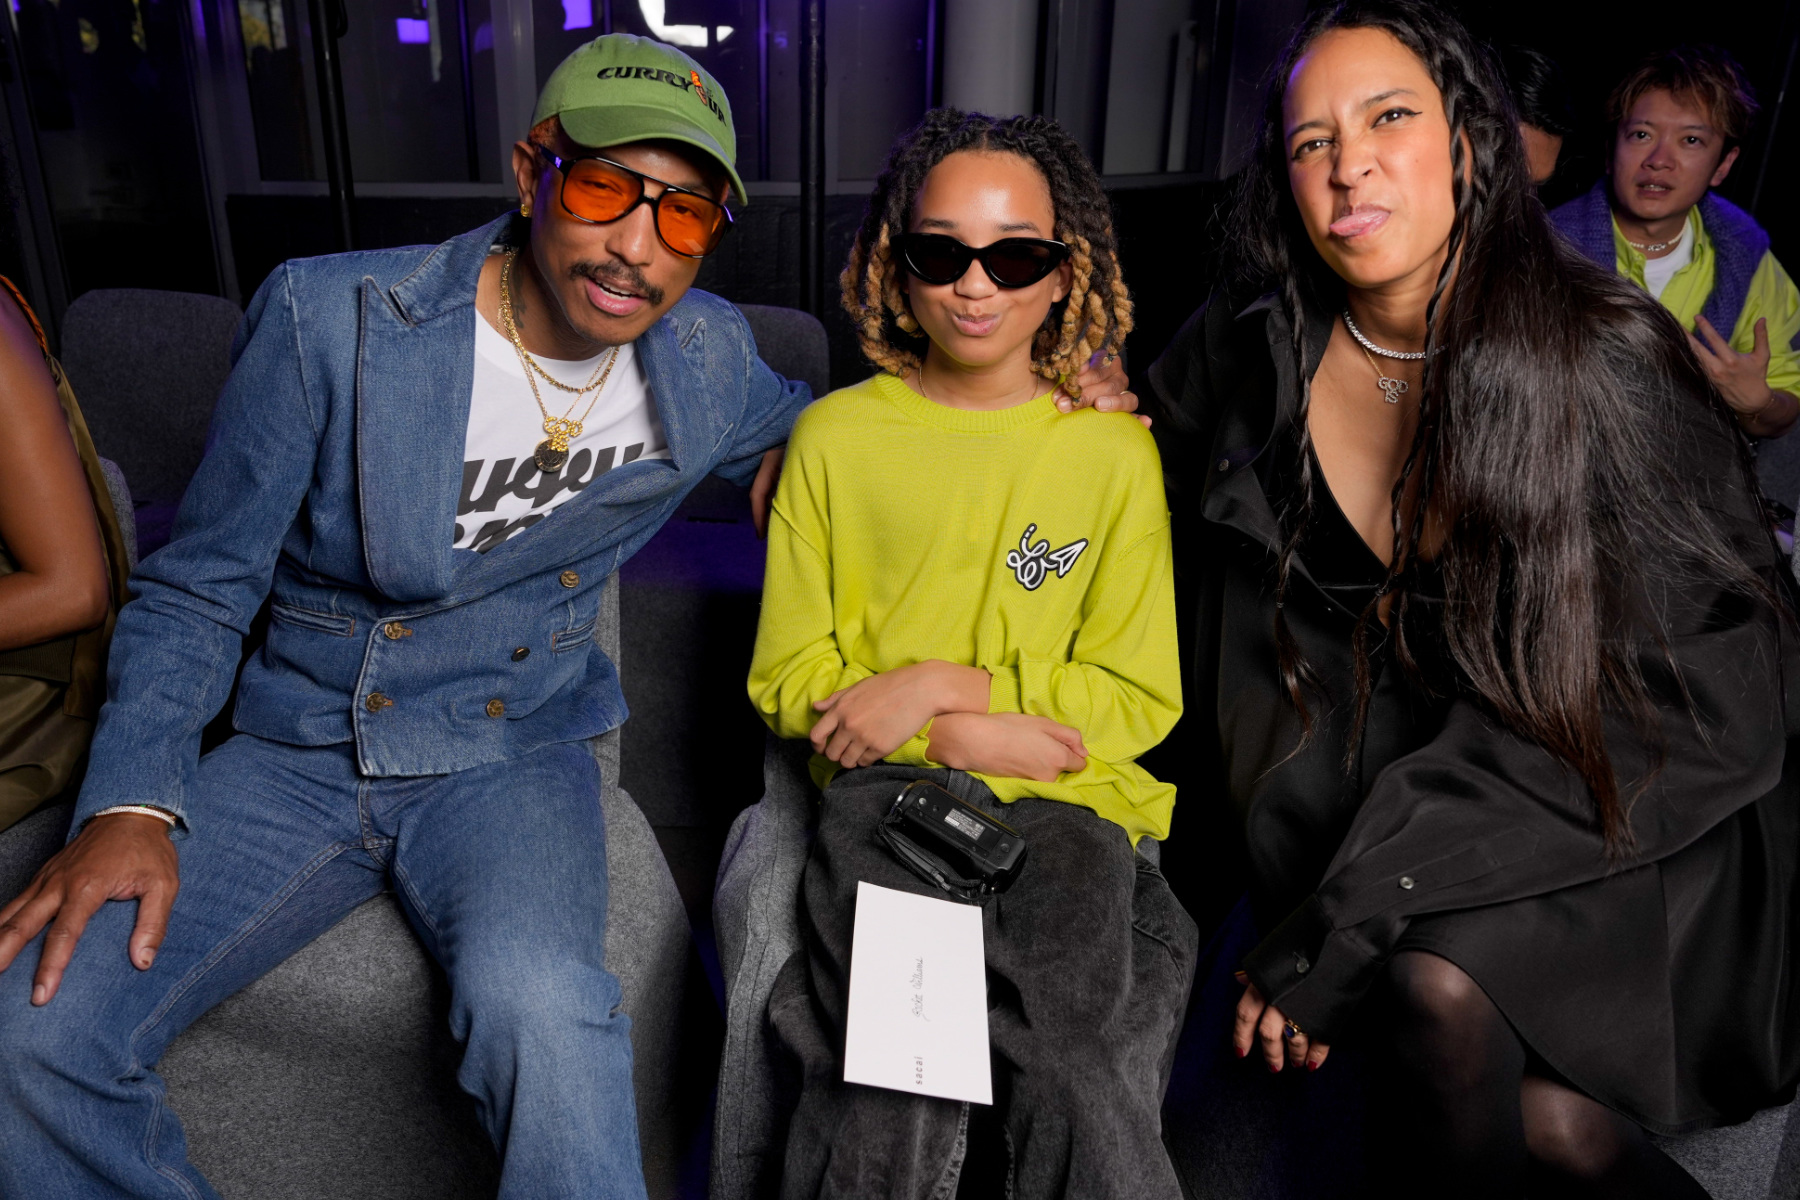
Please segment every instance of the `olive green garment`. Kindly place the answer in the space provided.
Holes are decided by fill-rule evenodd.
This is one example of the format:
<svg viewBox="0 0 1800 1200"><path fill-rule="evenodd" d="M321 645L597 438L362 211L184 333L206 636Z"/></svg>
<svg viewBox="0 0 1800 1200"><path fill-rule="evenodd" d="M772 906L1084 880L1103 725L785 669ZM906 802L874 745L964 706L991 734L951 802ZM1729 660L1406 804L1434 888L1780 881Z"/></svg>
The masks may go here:
<svg viewBox="0 0 1800 1200"><path fill-rule="evenodd" d="M128 560L123 533L100 467L99 458L66 375L46 349L45 356L86 476L108 566L110 600L104 621L93 629L25 647L0 652L0 830L10 826L77 785L95 720L104 697L106 653L119 607L127 600ZM34 315L10 282L0 277L31 321L42 347L44 338ZM15 572L18 566L0 543L0 576Z"/></svg>

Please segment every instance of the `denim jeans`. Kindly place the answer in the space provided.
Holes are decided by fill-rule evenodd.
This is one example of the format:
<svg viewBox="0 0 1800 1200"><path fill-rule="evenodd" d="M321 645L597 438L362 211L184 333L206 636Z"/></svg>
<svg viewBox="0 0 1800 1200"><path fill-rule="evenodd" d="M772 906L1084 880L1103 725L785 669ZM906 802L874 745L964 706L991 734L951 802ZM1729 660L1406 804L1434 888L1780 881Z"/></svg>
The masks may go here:
<svg viewBox="0 0 1800 1200"><path fill-rule="evenodd" d="M1160 1110L1197 955L1197 930L1154 865L1135 854L1122 828L1079 806L1036 798L1001 804L980 781L962 772L881 765L843 773L827 788L800 899L806 948L786 964L770 998L769 1017L778 1041L797 1062L801 1096L789 1129L782 1194L785 1200L837 1197L951 1200L967 1172L963 1193L1035 1200L1180 1200L1180 1189L1161 1139ZM983 901L994 1108L842 1082L841 1059L857 882L948 898L900 864L876 834L877 824L907 780L928 778L1022 832L1030 856L1013 888Z"/></svg>
<svg viewBox="0 0 1800 1200"><path fill-rule="evenodd" d="M500 1195L507 1199L644 1197L636 1128L628 1018L617 1012L621 986L602 964L607 897L604 830L598 769L584 742L558 745L446 776L360 778L350 745L300 749L240 734L202 760L190 803L194 832L178 842L182 881L163 944L150 970L136 971L125 954L137 904L108 902L90 922L56 998L40 1009L27 1003L42 936L0 978L0 1199L125 1197L197 1200L217 1195L186 1158L184 1135L153 1068L172 1039L204 1012L263 974L389 885L451 984L451 1030L466 1049L459 1077L503 1159Z"/></svg>

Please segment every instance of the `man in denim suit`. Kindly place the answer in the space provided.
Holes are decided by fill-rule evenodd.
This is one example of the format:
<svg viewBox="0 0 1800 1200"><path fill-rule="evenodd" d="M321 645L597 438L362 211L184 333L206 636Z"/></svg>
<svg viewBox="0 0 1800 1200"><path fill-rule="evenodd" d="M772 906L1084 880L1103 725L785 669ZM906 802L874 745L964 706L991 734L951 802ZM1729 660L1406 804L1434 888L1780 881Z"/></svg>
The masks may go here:
<svg viewBox="0 0 1800 1200"><path fill-rule="evenodd" d="M0 1196L211 1198L152 1068L172 1039L195 1019L390 885L452 984L452 1027L467 1048L460 1075L502 1157L504 1197L643 1197L626 1018L602 956L607 890L598 769L585 743L625 718L614 665L590 645L603 584L709 472L747 484L810 395L770 373L735 307L689 286L727 224L727 193L743 199L726 96L696 62L662 44L615 34L580 48L545 85L531 137L513 148L521 212L436 247L383 250L291 262L274 272L250 304L202 463L166 548L142 564L114 640L109 691L69 844L0 917L0 1024ZM232 741L199 759L200 730L228 697L248 624L267 595L274 605L268 644L244 669Z"/></svg>

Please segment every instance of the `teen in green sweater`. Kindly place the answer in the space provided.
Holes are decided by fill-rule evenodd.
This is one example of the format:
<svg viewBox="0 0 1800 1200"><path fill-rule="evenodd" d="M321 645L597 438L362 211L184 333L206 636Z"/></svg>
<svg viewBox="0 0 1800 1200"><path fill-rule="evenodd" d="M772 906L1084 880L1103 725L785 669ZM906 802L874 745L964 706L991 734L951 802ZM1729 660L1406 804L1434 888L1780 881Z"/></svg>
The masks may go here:
<svg viewBox="0 0 1800 1200"><path fill-rule="evenodd" d="M1167 734L1181 712L1168 524L1157 451L1145 428L1123 413L1058 416L1051 391L1093 356L1115 353L1131 322L1105 199L1091 165L1053 121L936 111L898 145L875 191L843 281L844 300L881 375L818 400L796 424L770 523L767 577L749 693L771 728L784 737L810 737L825 801L802 893L808 950L787 965L769 1005L776 1036L799 1060L804 1084L787 1149L783 1196L927 1196L969 1172L971 1186L1008 1181L1015 1197L1180 1196L1160 1139L1160 1095L1196 952L1196 931L1137 842L1167 836L1175 793L1134 762ZM887 852L874 830L903 785L929 779L1020 831L1031 855L1015 887L983 902L996 1104L990 1109L843 1083L840 1058L857 883L942 895Z"/></svg>

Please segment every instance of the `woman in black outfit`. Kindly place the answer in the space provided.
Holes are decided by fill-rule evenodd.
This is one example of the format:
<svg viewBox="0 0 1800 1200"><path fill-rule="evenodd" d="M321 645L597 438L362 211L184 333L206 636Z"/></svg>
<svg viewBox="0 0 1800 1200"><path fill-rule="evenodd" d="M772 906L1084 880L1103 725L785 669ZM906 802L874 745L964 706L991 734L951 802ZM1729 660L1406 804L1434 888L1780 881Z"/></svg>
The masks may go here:
<svg viewBox="0 0 1800 1200"><path fill-rule="evenodd" d="M1784 686L1800 665L1782 570L1730 419L1666 312L1559 243L1532 191L1510 101L1486 54L1454 19L1411 0L1370 0L1312 14L1279 67L1260 144L1233 212L1248 276L1276 289L1247 307L1215 297L1153 367L1192 661L1182 776L1188 805L1228 795L1242 820L1259 944L1245 959L1235 1039L1274 1069L1325 1066L1335 1037L1379 1028L1389 1039L1372 1056L1392 1075L1373 1116L1394 1131L1384 1173L1413 1174L1429 1195L1517 1197L1532 1184L1589 1196L1705 1197L1698 1185L1645 1136L1738 1121L1791 1095L1800 1066L1800 999L1790 978L1800 811Z"/></svg>

